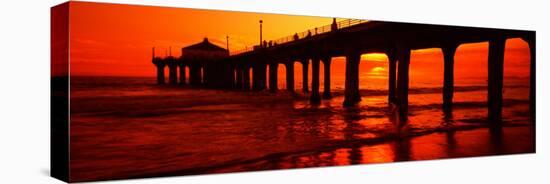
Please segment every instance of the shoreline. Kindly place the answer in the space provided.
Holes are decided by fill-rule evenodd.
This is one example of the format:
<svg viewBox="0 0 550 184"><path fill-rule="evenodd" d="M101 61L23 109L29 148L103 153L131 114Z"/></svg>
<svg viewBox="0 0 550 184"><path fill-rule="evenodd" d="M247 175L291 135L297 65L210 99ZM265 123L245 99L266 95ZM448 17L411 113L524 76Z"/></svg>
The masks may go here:
<svg viewBox="0 0 550 184"><path fill-rule="evenodd" d="M353 108L342 107L343 96L333 93L333 99L322 101L320 105L311 105L307 93L298 92L293 94L283 90L277 93L230 90L218 90L180 87L145 85L139 80L131 80L139 83L126 86L104 86L100 82L84 88L75 87L85 96L71 95L71 150L73 154L70 161L74 177L85 180L148 177L164 175L184 175L276 169L281 169L394 162L409 160L420 160L533 152L533 148L521 146L532 141L528 139L519 143L507 140L503 144L518 150L491 151L484 148L502 145L498 143L492 143L486 122L486 102L477 101L485 97L482 93L457 92L471 101L456 101L451 118L441 110L440 93L412 94L415 101L410 103L409 120L404 127L396 120L395 109L388 106L386 95L365 95L362 101ZM511 132L524 137L531 134L524 129L530 129L527 100L508 99L504 101L504 138ZM438 154L417 152L419 146ZM448 135L456 135L455 141L446 142ZM460 149L445 153L440 150ZM486 145L481 147L471 146L478 143ZM399 135L395 130L405 127ZM459 150L471 150L465 154ZM464 136L466 142L461 143Z"/></svg>
<svg viewBox="0 0 550 184"><path fill-rule="evenodd" d="M431 136L437 136L441 137L443 134L454 133L466 133L464 134L472 133L479 134L479 131L490 129L485 126L454 130L445 130L419 134L411 135L395 139L371 140L355 140L344 142L343 146L333 143L323 148L304 150L294 152L271 154L256 158L245 160L236 160L213 166L203 167L166 172L130 176L129 178L142 178L165 176L186 176L199 175L226 174L244 172L264 171L285 169L305 169L313 167L331 167L357 165L388 164L415 161L446 160L451 159L470 158L492 156L501 156L521 154L535 154L536 152L533 144L532 150L525 152L507 151L502 151L498 153L493 153L477 155L454 155L446 157L430 158L422 157L414 159L395 158L395 160L380 160L367 163L351 163L344 164L322 165L293 166L289 167L272 167L272 161L276 160L281 162L294 161L300 160L300 158L322 155L327 152L336 151L340 149L356 149L360 147L365 147L369 150L379 146L396 146L394 144L402 144L404 140L410 146L410 142L414 140L429 138ZM506 129L521 128L525 129L534 127L530 125L521 125L517 126L502 126L503 130ZM526 130L520 130L520 134L525 133ZM123 179L124 177L111 179Z"/></svg>

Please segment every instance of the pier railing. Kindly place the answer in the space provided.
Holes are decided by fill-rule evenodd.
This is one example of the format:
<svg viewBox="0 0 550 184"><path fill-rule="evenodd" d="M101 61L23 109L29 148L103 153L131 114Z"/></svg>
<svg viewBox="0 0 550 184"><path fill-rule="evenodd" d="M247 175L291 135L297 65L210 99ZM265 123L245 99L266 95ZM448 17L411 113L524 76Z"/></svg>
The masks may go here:
<svg viewBox="0 0 550 184"><path fill-rule="evenodd" d="M290 42L295 41L309 37L319 35L333 31L332 30L332 24L328 24L330 25L320 26L322 27L316 27L312 29L306 30L302 32L287 36L277 39L268 41L269 45L270 46L274 46L279 45ZM337 22L337 29L341 29L353 26L359 24L368 22L368 20L354 19L348 19ZM232 51L231 50L230 55L235 55L243 53L252 51L254 50L254 46L250 47L247 47L244 49Z"/></svg>

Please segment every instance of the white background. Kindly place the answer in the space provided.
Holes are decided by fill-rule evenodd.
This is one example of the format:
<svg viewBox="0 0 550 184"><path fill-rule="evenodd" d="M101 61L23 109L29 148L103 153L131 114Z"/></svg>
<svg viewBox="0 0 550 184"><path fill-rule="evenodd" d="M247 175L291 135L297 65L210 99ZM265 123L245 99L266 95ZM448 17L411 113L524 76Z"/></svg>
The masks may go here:
<svg viewBox="0 0 550 184"><path fill-rule="evenodd" d="M109 183L368 183L486 183L548 183L550 173L549 144L549 124L548 108L549 80L547 57L549 26L548 20L550 8L543 0L486 1L478 0L456 0L452 1L428 0L397 1L393 0L360 1L342 0L226 0L222 1L208 0L185 1L181 0L127 0L123 1L103 0L105 2L113 2L246 11L339 17L426 23L537 30L537 154L412 162L370 165L241 173L126 180L114 181ZM64 2L60 0L2 0L0 7L0 128L0 183L63 183L49 176L49 59L50 44L49 31L50 6Z"/></svg>

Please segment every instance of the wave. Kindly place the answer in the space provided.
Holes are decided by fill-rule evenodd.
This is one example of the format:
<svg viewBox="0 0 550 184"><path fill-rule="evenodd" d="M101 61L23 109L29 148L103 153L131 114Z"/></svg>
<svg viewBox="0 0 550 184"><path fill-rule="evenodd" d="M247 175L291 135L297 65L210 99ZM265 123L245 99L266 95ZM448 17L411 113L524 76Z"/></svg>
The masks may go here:
<svg viewBox="0 0 550 184"><path fill-rule="evenodd" d="M356 138L348 140L335 140L324 143L317 146L303 149L288 151L269 153L259 157L242 159L235 159L212 165L196 167L152 174L137 174L131 177L155 177L169 175L186 175L207 174L231 172L239 171L239 167L252 165L267 161L270 162L275 161L279 161L285 158L294 157L298 157L304 155L317 155L326 152L330 152L344 148L356 149L364 146L368 146L392 142L396 142L399 144L411 144L409 143L402 143L409 141L413 138L438 133L453 133L461 131L467 131L491 127L487 125L464 125L462 126L451 127L443 126L438 128L426 130L405 132L396 132L373 138ZM515 125L504 125L500 128L526 127L531 125ZM253 170L270 170L275 168L256 168ZM316 166L303 166L299 168L312 167L318 167ZM495 137L499 135L495 132L493 136ZM496 137L493 141L498 141Z"/></svg>
<svg viewBox="0 0 550 184"><path fill-rule="evenodd" d="M409 89L409 94L439 94L443 93L443 87L413 87ZM454 93L461 92L468 92L483 91L487 91L487 86L482 86L475 85L471 86L454 86ZM362 96L380 96L389 94L387 89L360 89L359 91ZM504 90L511 89L529 89L529 85L503 85ZM330 92L336 96L343 95L345 90L343 89L335 89Z"/></svg>

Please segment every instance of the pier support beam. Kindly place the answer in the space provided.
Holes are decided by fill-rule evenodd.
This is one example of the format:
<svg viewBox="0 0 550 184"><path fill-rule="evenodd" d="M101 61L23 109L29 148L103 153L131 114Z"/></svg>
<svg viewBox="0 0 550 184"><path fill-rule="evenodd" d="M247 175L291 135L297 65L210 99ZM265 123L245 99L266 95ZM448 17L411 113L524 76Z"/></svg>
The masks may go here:
<svg viewBox="0 0 550 184"><path fill-rule="evenodd" d="M531 122L534 123L536 122L536 40L534 31L530 35L527 40L530 50L530 93L529 98L530 102Z"/></svg>
<svg viewBox="0 0 550 184"><path fill-rule="evenodd" d="M203 64L203 66L201 68L202 73L201 76L201 82L202 80L201 85L204 86L208 86L208 85L210 82L209 74L212 70L209 68L208 64Z"/></svg>
<svg viewBox="0 0 550 184"><path fill-rule="evenodd" d="M243 87L243 67L241 66L236 66L235 69L235 73L236 77L235 77L236 79L235 84L235 88L238 89L242 89Z"/></svg>
<svg viewBox="0 0 550 184"><path fill-rule="evenodd" d="M443 106L444 112L449 113L452 111L453 96L454 90L454 56L458 45L454 44L450 44L442 48L442 50L444 57L444 68L443 101Z"/></svg>
<svg viewBox="0 0 550 184"><path fill-rule="evenodd" d="M217 73L213 71L216 71L216 66L210 63L204 63L204 65L202 68L202 86L207 87L213 87L216 82L215 78Z"/></svg>
<svg viewBox="0 0 550 184"><path fill-rule="evenodd" d="M315 57L312 60L312 82L311 87L312 85L312 91L310 97L310 103L315 104L319 104L321 101L319 91L319 87L320 83L319 78L319 68L320 62L319 58Z"/></svg>
<svg viewBox="0 0 550 184"><path fill-rule="evenodd" d="M408 111L408 101L409 79L409 72L410 56L411 52L410 48L403 47L399 47L397 51L398 67L397 91L398 110L400 121L407 121Z"/></svg>
<svg viewBox="0 0 550 184"><path fill-rule="evenodd" d="M257 63L253 66L252 70L253 78L253 82L252 86L253 90L257 90L258 91L263 89L263 87L262 83L266 84L263 81L264 76L265 78L265 67L263 64Z"/></svg>
<svg viewBox="0 0 550 184"><path fill-rule="evenodd" d="M277 83L278 81L278 63L276 62L272 62L274 63L270 63L269 68L269 88L270 92L276 92L278 89Z"/></svg>
<svg viewBox="0 0 550 184"><path fill-rule="evenodd" d="M190 73L189 71L190 79L190 85L196 86L200 85L201 81L201 70L199 66L195 64L191 64L189 67Z"/></svg>
<svg viewBox="0 0 550 184"><path fill-rule="evenodd" d="M352 106L361 101L361 98L359 92L359 72L360 54L358 53L349 53L346 57L346 67L345 90L345 98L343 103L344 107L347 107Z"/></svg>
<svg viewBox="0 0 550 184"><path fill-rule="evenodd" d="M227 89L235 89L236 87L236 67L233 65L225 64L226 68L227 67L224 74L227 79L226 78L226 83L224 87Z"/></svg>
<svg viewBox="0 0 550 184"><path fill-rule="evenodd" d="M253 69L253 89L258 91L266 89L266 64L260 63L259 63L255 65Z"/></svg>
<svg viewBox="0 0 550 184"><path fill-rule="evenodd" d="M397 103L396 94L396 77L397 57L395 51L390 52L386 53L388 58L389 64L388 91L388 103L392 104L396 104Z"/></svg>
<svg viewBox="0 0 550 184"><path fill-rule="evenodd" d="M185 65L181 64L179 66L179 82L181 85L185 85L186 83L186 74Z"/></svg>
<svg viewBox="0 0 550 184"><path fill-rule="evenodd" d="M535 32L529 32L523 37L522 38L526 43L527 41L530 51L530 92L529 96L530 106L530 119L532 123L535 123L536 119L536 37Z"/></svg>
<svg viewBox="0 0 550 184"><path fill-rule="evenodd" d="M169 83L172 84L177 84L177 65L173 62L175 61L170 61L169 65L168 63L169 71Z"/></svg>
<svg viewBox="0 0 550 184"><path fill-rule="evenodd" d="M301 60L302 66L302 90L304 93L308 93L309 92L308 81L308 75L309 63L309 59L303 59Z"/></svg>
<svg viewBox="0 0 550 184"><path fill-rule="evenodd" d="M259 90L263 90L267 89L267 76L266 78L267 70L267 65L265 63L261 63L263 64L260 64L260 68L259 73L260 71L260 77Z"/></svg>
<svg viewBox="0 0 550 184"><path fill-rule="evenodd" d="M157 71L157 83L160 84L165 84L165 75L164 71L165 65L162 63L158 63L157 65L156 63Z"/></svg>
<svg viewBox="0 0 550 184"><path fill-rule="evenodd" d="M331 62L331 58L330 56L326 56L322 58L322 59L324 66L324 85L323 98L328 99L332 98L331 93L331 88L330 81L331 83L330 75L331 77L330 70Z"/></svg>
<svg viewBox="0 0 550 184"><path fill-rule="evenodd" d="M500 38L495 38L489 41L489 48L488 71L488 92L487 96L488 108L488 118L489 122L496 125L500 123L502 119L502 107L503 71L503 67L505 44L505 38L504 37Z"/></svg>
<svg viewBox="0 0 550 184"><path fill-rule="evenodd" d="M247 91L250 90L250 67L248 66L244 66L242 71L243 83L243 89Z"/></svg>
<svg viewBox="0 0 550 184"><path fill-rule="evenodd" d="M294 63L293 61L289 63L287 63L285 64L286 72L286 86L287 90L293 93L294 93Z"/></svg>

